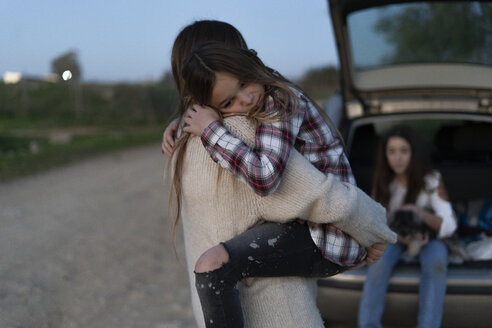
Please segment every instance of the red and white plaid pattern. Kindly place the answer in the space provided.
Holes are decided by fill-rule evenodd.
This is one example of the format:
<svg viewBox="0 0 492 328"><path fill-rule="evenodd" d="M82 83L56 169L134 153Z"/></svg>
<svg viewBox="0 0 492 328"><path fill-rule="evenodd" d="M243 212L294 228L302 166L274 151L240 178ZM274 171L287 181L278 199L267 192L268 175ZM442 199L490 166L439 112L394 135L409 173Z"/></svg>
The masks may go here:
<svg viewBox="0 0 492 328"><path fill-rule="evenodd" d="M316 245L318 246L323 256L332 262L342 266L353 266L361 262L366 257L367 253L365 249L352 238L341 230L330 224L323 225L310 227L311 236Z"/></svg>
<svg viewBox="0 0 492 328"><path fill-rule="evenodd" d="M343 143L324 120L310 101L298 90L293 90L299 98L299 107L292 110L296 115L291 120L271 123L262 123L257 127L254 148L250 147L230 133L224 125L218 120L211 123L205 130L201 137L202 143L214 161L248 185L258 194L263 196L273 193L278 186L290 152L293 146L311 162L320 171L333 174L342 181L355 184L355 180L343 149ZM327 224L314 227L310 227L313 240L327 259L343 266L355 265L365 257L365 249L348 235L331 225ZM265 108L266 112L275 112L275 102L270 98L266 100ZM326 234L326 238L321 237Z"/></svg>

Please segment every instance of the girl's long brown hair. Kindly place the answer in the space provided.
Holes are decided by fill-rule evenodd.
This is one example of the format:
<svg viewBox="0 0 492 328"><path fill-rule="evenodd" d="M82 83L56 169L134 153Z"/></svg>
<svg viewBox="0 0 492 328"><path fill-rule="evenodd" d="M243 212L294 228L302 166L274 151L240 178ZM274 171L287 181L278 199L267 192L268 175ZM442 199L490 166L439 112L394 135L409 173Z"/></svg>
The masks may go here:
<svg viewBox="0 0 492 328"><path fill-rule="evenodd" d="M296 106L298 99L290 88L291 84L286 79L282 78L274 71L265 66L253 51L233 47L229 47L217 42L206 42L197 46L186 59L183 65L182 74L185 84L184 94L195 103L206 105L210 105L211 97L215 83L216 73L228 73L244 84L257 83L265 86L264 100L268 97L273 98L275 111L269 113L265 112L264 106L258 106L254 112L248 113L249 117L262 121L275 121L286 119L291 112ZM219 114L220 110L216 109Z"/></svg>
<svg viewBox="0 0 492 328"><path fill-rule="evenodd" d="M406 172L407 180L407 191L404 200L404 204L414 204L418 195L425 187L424 177L431 170L428 161L428 157L424 155L423 147L418 137L413 129L406 125L401 124L393 127L385 133L379 145L375 172L373 178L372 195L374 199L382 204L387 209L390 197L389 186L395 177L394 171L390 168L386 155L386 149L388 141L391 137L398 137L402 138L408 142L411 148L411 156L409 165Z"/></svg>

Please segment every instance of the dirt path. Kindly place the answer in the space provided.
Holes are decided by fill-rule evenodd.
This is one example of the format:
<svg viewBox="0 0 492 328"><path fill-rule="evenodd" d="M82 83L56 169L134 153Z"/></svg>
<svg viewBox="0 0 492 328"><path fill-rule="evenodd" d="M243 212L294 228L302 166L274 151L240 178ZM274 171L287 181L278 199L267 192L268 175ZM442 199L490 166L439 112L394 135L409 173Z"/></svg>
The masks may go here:
<svg viewBox="0 0 492 328"><path fill-rule="evenodd" d="M5 184L0 184L0 327L48 328L86 328L111 327L180 328L195 327L192 316L182 243L182 238L177 238L181 264L175 259L170 238L170 222L167 218L167 190L162 179L164 159L157 144L89 160Z"/></svg>

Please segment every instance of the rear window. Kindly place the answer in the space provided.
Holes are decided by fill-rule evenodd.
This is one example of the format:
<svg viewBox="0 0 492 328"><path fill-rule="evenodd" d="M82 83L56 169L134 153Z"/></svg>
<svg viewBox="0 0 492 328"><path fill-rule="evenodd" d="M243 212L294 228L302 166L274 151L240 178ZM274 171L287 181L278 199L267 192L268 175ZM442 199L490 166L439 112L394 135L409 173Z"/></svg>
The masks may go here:
<svg viewBox="0 0 492 328"><path fill-rule="evenodd" d="M347 23L352 55L353 67L358 70L398 64L421 63L463 63L483 65L492 65L492 18L492 3L473 1L456 2L429 2L396 4L378 7L350 14L347 18Z"/></svg>

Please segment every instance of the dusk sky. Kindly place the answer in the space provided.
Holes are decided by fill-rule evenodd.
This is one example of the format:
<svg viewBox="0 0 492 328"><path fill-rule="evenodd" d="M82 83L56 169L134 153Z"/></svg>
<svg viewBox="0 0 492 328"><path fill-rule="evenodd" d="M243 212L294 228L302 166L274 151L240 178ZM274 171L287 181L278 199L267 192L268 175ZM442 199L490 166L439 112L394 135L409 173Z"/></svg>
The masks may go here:
<svg viewBox="0 0 492 328"><path fill-rule="evenodd" d="M124 81L132 82L160 79L170 68L170 54L173 41L179 31L188 24L198 19L215 19L229 22L240 30L250 47L255 49L264 62L290 78L298 78L309 68L338 63L326 0L156 0L0 0L0 78L7 71L21 72L26 75L41 76L51 73L51 61L56 57L70 50L76 50L82 70L82 80L107 82Z"/></svg>

